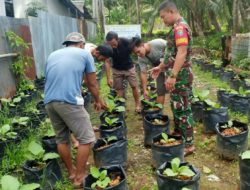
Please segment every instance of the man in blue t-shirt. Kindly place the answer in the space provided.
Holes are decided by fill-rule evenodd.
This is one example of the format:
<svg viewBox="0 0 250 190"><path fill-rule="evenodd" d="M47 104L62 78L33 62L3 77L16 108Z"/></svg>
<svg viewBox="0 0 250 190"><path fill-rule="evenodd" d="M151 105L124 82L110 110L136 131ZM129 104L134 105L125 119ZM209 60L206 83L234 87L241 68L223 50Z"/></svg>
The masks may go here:
<svg viewBox="0 0 250 190"><path fill-rule="evenodd" d="M83 184L83 180L86 174L86 165L89 155L90 147L91 143L95 141L95 135L90 120L89 115L84 108L84 100L81 94L81 86L84 75L87 81L87 85L94 98L95 103L94 104L96 110L98 111L104 107L103 103L99 96L99 91L97 83L93 58L91 54L88 51L84 50L85 38L79 33L73 32L68 35L65 42L63 44L67 47L53 52L49 56L45 68L45 95L44 100L46 109L51 121L56 134L56 140L58 151L69 173L69 177L77 188ZM70 146L70 130L79 142L79 145L77 151L77 157L76 166L73 165L71 157Z"/></svg>

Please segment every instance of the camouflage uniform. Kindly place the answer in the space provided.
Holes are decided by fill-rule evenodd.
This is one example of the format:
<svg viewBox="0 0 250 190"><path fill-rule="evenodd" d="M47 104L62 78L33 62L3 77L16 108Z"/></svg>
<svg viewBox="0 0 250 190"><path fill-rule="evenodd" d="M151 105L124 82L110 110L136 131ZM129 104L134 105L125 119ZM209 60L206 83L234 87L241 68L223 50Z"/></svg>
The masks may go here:
<svg viewBox="0 0 250 190"><path fill-rule="evenodd" d="M167 38L167 47L165 51L164 62L167 66L167 70L171 70L174 66L175 60L177 53L177 47L183 45L188 47L186 59L183 65L176 78L175 89L170 93L171 101L171 108L174 116L175 132L182 135L185 139L187 145L193 145L193 119L192 115L191 104L192 86L193 76L191 68L191 57L192 37L192 33L189 26L183 18L181 18L175 23Z"/></svg>

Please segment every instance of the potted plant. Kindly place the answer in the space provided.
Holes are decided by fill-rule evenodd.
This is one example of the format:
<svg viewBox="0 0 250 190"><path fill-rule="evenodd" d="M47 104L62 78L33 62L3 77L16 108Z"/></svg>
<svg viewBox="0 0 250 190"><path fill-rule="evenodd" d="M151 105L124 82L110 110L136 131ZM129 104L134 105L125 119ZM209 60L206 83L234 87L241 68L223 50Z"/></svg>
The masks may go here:
<svg viewBox="0 0 250 190"><path fill-rule="evenodd" d="M103 138L111 136L116 136L118 138L126 138L126 128L123 123L124 122L118 121L120 119L116 118L109 118L107 115L105 118L105 123L101 124L100 129L100 137Z"/></svg>
<svg viewBox="0 0 250 190"><path fill-rule="evenodd" d="M147 109L147 108L151 106L149 105L148 105L147 101L155 102L157 98L157 94L156 92L151 90L153 88L151 87L147 87L148 89L148 93L149 91L148 95L148 99L145 99L143 94L140 98L141 104L143 108L143 109Z"/></svg>
<svg viewBox="0 0 250 190"><path fill-rule="evenodd" d="M107 138L98 139L96 143L94 145L92 151L93 149L93 154L95 163L98 167L110 165L125 165L127 160L127 140L125 139L118 139L118 138L114 136L111 136Z"/></svg>
<svg viewBox="0 0 250 190"><path fill-rule="evenodd" d="M13 132L10 125L8 124L4 124L4 125L0 127L0 162L1 160L4 155L4 151L6 146L11 143L15 143L19 141L19 139L16 132Z"/></svg>
<svg viewBox="0 0 250 190"><path fill-rule="evenodd" d="M220 88L217 92L217 97L218 101L220 104L221 105L225 107L229 107L230 103L230 97L235 94L237 94L237 91L230 89L226 89Z"/></svg>
<svg viewBox="0 0 250 190"><path fill-rule="evenodd" d="M200 68L201 68L201 70L206 72L210 72L216 67L214 65L207 61L203 64L202 64Z"/></svg>
<svg viewBox="0 0 250 190"><path fill-rule="evenodd" d="M100 119L102 123L105 123L105 117L108 116L110 118L118 118L120 122L121 121L125 123L124 117L125 107L123 106L117 106L114 100L108 99L106 101L106 105L107 109L100 115Z"/></svg>
<svg viewBox="0 0 250 190"><path fill-rule="evenodd" d="M153 166L155 166L157 168L165 162L167 161L171 161L172 159L178 157L182 162L184 159L184 141L183 137L179 136L170 135L166 133L161 133L153 138L152 148Z"/></svg>
<svg viewBox="0 0 250 190"><path fill-rule="evenodd" d="M91 167L90 170L90 174L86 177L85 181L85 185L84 189L87 190L127 190L126 177L124 169L120 166L107 166L99 169L95 167Z"/></svg>
<svg viewBox="0 0 250 190"><path fill-rule="evenodd" d="M231 120L227 122L221 122L216 125L216 131L217 135L216 142L217 151L218 151L220 156L224 158L232 160L233 159L237 159L239 154L244 151L247 150L248 146L248 128L247 124L236 121L231 121Z"/></svg>
<svg viewBox="0 0 250 190"><path fill-rule="evenodd" d="M27 137L29 130L28 123L30 119L29 117L14 117L12 120L12 128L14 132L18 133L21 138L23 138Z"/></svg>
<svg viewBox="0 0 250 190"><path fill-rule="evenodd" d="M221 80L228 83L234 76L235 75L232 69L230 68L226 68L222 73L221 71L220 78Z"/></svg>
<svg viewBox="0 0 250 190"><path fill-rule="evenodd" d="M244 85L242 78L241 79L240 75L235 75L229 82L230 87L235 90L237 90L242 86Z"/></svg>
<svg viewBox="0 0 250 190"><path fill-rule="evenodd" d="M60 156L56 153L45 153L45 151L42 147L41 145L34 141L31 141L28 146L26 151L25 152L25 156L27 160L24 164L23 167L24 177L24 181L28 183L40 183L44 189L53 189L53 188L57 181L61 180L62 176L59 164L58 165L57 159Z"/></svg>
<svg viewBox="0 0 250 190"><path fill-rule="evenodd" d="M144 107L143 105L142 113L143 119L145 115L150 114L156 114L161 113L162 109L163 109L163 105L159 103L155 102L157 101L152 101L146 100L144 99L143 101L145 105Z"/></svg>
<svg viewBox="0 0 250 190"><path fill-rule="evenodd" d="M144 118L143 126L144 128L144 146L151 146L153 138L154 137L159 134L163 132L167 132L168 133L170 131L169 126L169 118L167 115L157 114L147 114Z"/></svg>
<svg viewBox="0 0 250 190"><path fill-rule="evenodd" d="M250 151L248 150L243 152L241 153L243 154L240 154L239 162L240 174L240 190L248 190L250 189L250 185L249 181L250 181Z"/></svg>
<svg viewBox="0 0 250 190"><path fill-rule="evenodd" d="M200 174L199 170L194 167L188 163L181 163L180 159L179 158L175 158L170 162L166 162L160 166L157 170L157 179L158 189L161 190L179 190L184 187L189 188L194 190L198 190L199 188L199 184Z"/></svg>
<svg viewBox="0 0 250 190"><path fill-rule="evenodd" d="M225 122L229 120L228 109L227 107L221 107L221 105L212 101L208 99L204 101L206 105L206 106L203 110L203 120L204 132L207 133L214 133L216 132L215 127L218 122Z"/></svg>
<svg viewBox="0 0 250 190"><path fill-rule="evenodd" d="M248 110L247 109L248 101L250 97L249 94L250 96L250 90L245 91L242 86L241 88L240 86L239 91L239 93L237 94L232 95L230 98L230 108L231 110L236 112L240 112L244 114L246 114Z"/></svg>
<svg viewBox="0 0 250 190"><path fill-rule="evenodd" d="M55 137L55 133L52 127L52 125L47 131L42 138L42 146L44 149L46 153L52 152L56 153L58 152L57 150L57 146Z"/></svg>
<svg viewBox="0 0 250 190"><path fill-rule="evenodd" d="M24 184L20 183L17 178L10 175L5 175L1 177L1 181L0 182L1 186L1 190L39 190L40 188L40 184L36 183Z"/></svg>
<svg viewBox="0 0 250 190"><path fill-rule="evenodd" d="M204 106L204 100L208 97L209 93L209 90L203 90L200 92L194 93L194 96L192 100L191 107L193 115L193 118L195 122L201 122L202 120L202 114Z"/></svg>

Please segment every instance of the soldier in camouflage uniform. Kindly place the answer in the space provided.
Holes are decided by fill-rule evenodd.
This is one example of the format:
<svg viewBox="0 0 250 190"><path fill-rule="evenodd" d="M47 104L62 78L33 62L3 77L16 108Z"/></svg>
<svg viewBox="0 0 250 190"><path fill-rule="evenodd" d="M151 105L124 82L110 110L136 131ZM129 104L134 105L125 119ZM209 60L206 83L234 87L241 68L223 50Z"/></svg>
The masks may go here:
<svg viewBox="0 0 250 190"><path fill-rule="evenodd" d="M182 135L186 139L185 155L191 154L195 149L193 142L193 120L191 106L191 102L192 86L193 76L191 68L191 57L192 37L192 33L189 26L186 22L180 15L174 3L167 1L161 4L159 9L160 13L160 16L166 25L172 27L168 35L167 40L167 47L165 51L164 62L159 65L151 70L153 78L157 76L161 70L166 69L167 71L167 76L165 84L167 89L170 91L171 101L171 106L174 117L175 130L174 133Z"/></svg>

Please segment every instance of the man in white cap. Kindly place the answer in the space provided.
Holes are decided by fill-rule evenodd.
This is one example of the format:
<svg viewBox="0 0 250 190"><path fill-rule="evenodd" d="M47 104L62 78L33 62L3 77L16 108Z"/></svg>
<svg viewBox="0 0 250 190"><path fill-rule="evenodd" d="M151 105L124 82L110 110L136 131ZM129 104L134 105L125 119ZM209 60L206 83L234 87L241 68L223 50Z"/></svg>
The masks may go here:
<svg viewBox="0 0 250 190"><path fill-rule="evenodd" d="M66 47L51 53L48 58L45 68L45 95L44 100L47 112L50 118L56 134L56 140L58 151L69 173L69 177L72 181L75 187L79 187L82 186L86 173L86 165L89 155L91 143L95 141L95 137L88 113L84 108L84 100L81 94L81 86L84 74L88 82L87 85L94 98L94 106L97 111L101 110L104 106L99 96L99 91L97 83L93 58L90 53L83 49L85 42L84 36L79 33L73 32L68 35L63 43ZM77 150L76 167L72 162L70 144L70 130L79 142L79 145Z"/></svg>

